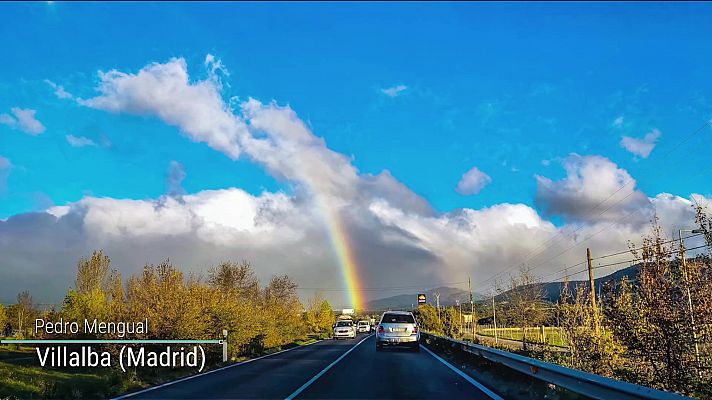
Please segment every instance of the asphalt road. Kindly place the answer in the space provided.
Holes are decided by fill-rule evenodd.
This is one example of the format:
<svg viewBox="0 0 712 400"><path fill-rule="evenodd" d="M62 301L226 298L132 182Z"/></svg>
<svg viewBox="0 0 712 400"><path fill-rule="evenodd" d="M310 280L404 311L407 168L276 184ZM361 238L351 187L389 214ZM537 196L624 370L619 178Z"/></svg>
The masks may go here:
<svg viewBox="0 0 712 400"><path fill-rule="evenodd" d="M138 393L128 398L193 399L264 399L269 398L326 399L348 398L355 399L404 398L493 399L476 386L471 378L464 378L423 348L419 354L395 348L376 353L373 336L361 335L354 340L326 340L310 345L296 348L235 366Z"/></svg>

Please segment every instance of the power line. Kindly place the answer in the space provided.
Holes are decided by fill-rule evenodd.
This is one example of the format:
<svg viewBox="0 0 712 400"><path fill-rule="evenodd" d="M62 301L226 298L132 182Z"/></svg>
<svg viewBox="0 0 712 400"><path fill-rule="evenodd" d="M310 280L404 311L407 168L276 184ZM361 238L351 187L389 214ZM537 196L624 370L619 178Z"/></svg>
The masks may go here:
<svg viewBox="0 0 712 400"><path fill-rule="evenodd" d="M634 259L636 258L628 260L600 265L592 267L592 269L599 269L619 265L625 264L638 263L643 262L639 259ZM688 251L700 249L707 247L706 243L705 245L697 246L691 248L685 249ZM573 276L587 271L587 268L574 273L568 275ZM665 254L669 254L677 252L677 250L672 250L669 252L665 252ZM554 280L545 283L552 283L557 282ZM563 270L556 272L558 273L564 271ZM552 274L546 276L548 276L556 274L556 273ZM598 259L603 258L602 256ZM564 278L562 277L557 279ZM580 263L576 265L580 265ZM565 270L570 268L570 267Z"/></svg>
<svg viewBox="0 0 712 400"><path fill-rule="evenodd" d="M352 291L379 291L400 290L404 290L417 289L433 285L433 283L429 283L427 284L405 286L379 287L360 288L354 289ZM338 288L334 287L298 287L297 290L310 290L333 291L351 291L352 289L341 287ZM464 285L468 281L463 281L459 282L440 283L439 285L445 285L449 286L458 285Z"/></svg>
<svg viewBox="0 0 712 400"><path fill-rule="evenodd" d="M608 258L613 256L620 255L628 253L632 250L628 250L619 252L593 258L591 259L594 260ZM673 239L659 243L661 245L677 242L681 239ZM698 234L694 234L681 238L684 240L694 237L702 235L704 233L696 233ZM651 246L641 246L641 250L642 249L646 248Z"/></svg>

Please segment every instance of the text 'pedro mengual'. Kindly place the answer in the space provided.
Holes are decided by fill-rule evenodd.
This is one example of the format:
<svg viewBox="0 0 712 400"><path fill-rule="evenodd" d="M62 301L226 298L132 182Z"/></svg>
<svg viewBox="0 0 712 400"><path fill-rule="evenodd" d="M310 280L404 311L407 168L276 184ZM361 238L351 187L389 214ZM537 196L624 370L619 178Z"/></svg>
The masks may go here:
<svg viewBox="0 0 712 400"><path fill-rule="evenodd" d="M146 334L148 331L148 318L137 322L126 322L122 321L116 322L112 321L108 322L104 321L84 319L83 323L65 321L61 318L57 321L46 321L43 319L36 319L35 324L35 334L76 334L81 333L86 334L103 335L107 334L116 336L122 338L129 334Z"/></svg>

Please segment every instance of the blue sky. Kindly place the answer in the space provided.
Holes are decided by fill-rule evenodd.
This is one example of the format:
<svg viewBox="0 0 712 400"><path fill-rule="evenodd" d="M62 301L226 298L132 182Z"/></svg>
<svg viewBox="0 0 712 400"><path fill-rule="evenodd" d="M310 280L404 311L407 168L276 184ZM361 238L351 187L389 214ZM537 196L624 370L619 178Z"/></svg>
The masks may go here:
<svg viewBox="0 0 712 400"><path fill-rule="evenodd" d="M323 138L330 152L343 155L363 178L387 170L408 190L422 197L442 219L459 209L487 211L508 203L527 206L504 212L519 221L531 211L545 218L526 224L539 226L544 238L551 234L548 223L560 228L582 220L567 202L573 198L581 208L608 196L605 179L635 179L636 198L671 193L683 199L712 195L709 169L705 167L712 132L705 124L712 116L712 44L712 3L351 3L34 3L0 4L0 35L5 58L0 67L0 219L11 236L13 216L98 198L156 201L170 190L167 178L172 161L181 164L186 178L179 183L187 195L214 189L239 188L256 197L268 192L294 194L295 180L280 178L255 154L232 159L151 112L126 112L131 106L115 112L77 100L112 96L98 91L101 71L117 70L132 76L153 63L168 64L176 57L185 61L191 84L215 81L223 102L237 110L250 98L292 109L316 137ZM395 211L378 206L379 193L362 205L370 217L389 222ZM219 72L219 82L204 64L210 54L230 73ZM26 116L30 109L43 128L23 126L18 112ZM602 186L592 200L577 192L583 186ZM397 228L417 237L420 230L404 223ZM593 229L616 216L586 222ZM371 228L356 224L349 229L362 233ZM460 181L469 170L473 182ZM620 174L605 175L618 167ZM89 239L88 249L99 243Z"/></svg>
<svg viewBox="0 0 712 400"><path fill-rule="evenodd" d="M0 218L78 199L85 195L144 198L162 194L167 162L178 159L189 172L184 184L189 192L238 184L252 192L279 187L275 180L247 161L232 161L170 132L176 129L132 116L112 116L56 98L44 80L49 79L77 96L91 97L97 71L114 69L135 71L149 62L181 56L197 71L206 53L216 54L231 71L225 96L251 97L291 105L334 150L353 156L359 171L375 173L385 168L440 210L508 202L532 203L536 174L563 175L540 162L573 153L605 155L632 172L645 192L671 191L683 195L702 190L700 181L684 179L698 170L700 165L684 161L696 152L694 146L669 158L657 160L680 137L691 132L709 117L712 78L709 74L712 5L706 4L346 4L111 4L17 3L4 5L0 31L7 60L0 65L1 112L16 106L34 109L47 131L35 138L0 125L0 155L10 159L14 167L0 196ZM649 160L637 160L618 144L622 135L641 137L655 127L663 133ZM462 174L474 165L494 179L478 196L461 196L453 190ZM105 148L71 148L64 138L68 133L108 142ZM384 95L380 89L402 84L408 87L395 99ZM614 130L611 123L622 115L626 127Z"/></svg>

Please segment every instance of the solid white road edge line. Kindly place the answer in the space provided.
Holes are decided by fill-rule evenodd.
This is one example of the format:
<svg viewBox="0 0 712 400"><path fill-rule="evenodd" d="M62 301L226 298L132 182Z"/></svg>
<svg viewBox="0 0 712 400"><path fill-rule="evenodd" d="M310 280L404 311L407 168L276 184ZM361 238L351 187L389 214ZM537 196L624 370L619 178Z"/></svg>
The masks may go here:
<svg viewBox="0 0 712 400"><path fill-rule="evenodd" d="M465 373L442 358L437 355L429 349L422 345L420 346L425 350L432 356L439 361L473 385L492 399L495 400L504 400L503 398L492 391Z"/></svg>
<svg viewBox="0 0 712 400"><path fill-rule="evenodd" d="M241 362L232 364L213 370L208 371L198 374L189 376L155 386L150 387L139 391L121 395L112 399L113 400L120 400L168 386L181 382L202 376L241 365L245 364L282 353L301 348L315 344L323 340L318 340L308 344L287 349Z"/></svg>
<svg viewBox="0 0 712 400"><path fill-rule="evenodd" d="M286 400L292 400L302 392L320 377L349 354L353 350L366 340L372 336L370 333L368 336L364 338L356 344L334 361L313 377L294 392L284 399Z"/></svg>

